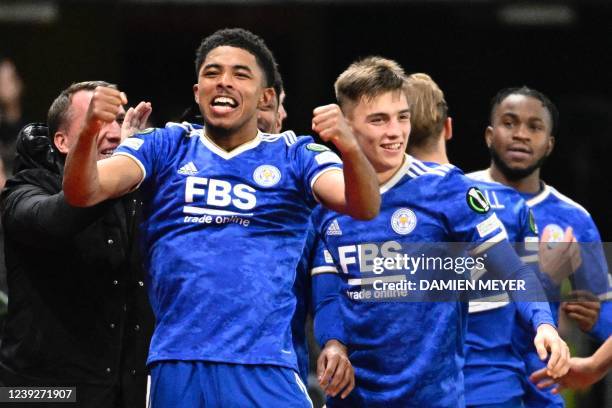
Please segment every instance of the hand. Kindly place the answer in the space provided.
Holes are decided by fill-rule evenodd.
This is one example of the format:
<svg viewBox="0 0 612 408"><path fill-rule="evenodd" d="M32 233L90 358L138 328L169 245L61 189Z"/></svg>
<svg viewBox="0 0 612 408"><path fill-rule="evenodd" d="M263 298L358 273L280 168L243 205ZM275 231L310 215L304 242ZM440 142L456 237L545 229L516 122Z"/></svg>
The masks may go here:
<svg viewBox="0 0 612 408"><path fill-rule="evenodd" d="M339 106L335 104L331 104L315 108L313 112L312 126L312 130L318 133L322 140L327 142L331 141L337 147L340 152L345 152L358 147L357 143L350 127L343 115Z"/></svg>
<svg viewBox="0 0 612 408"><path fill-rule="evenodd" d="M562 281L577 270L581 263L580 248L573 234L573 229L569 226L565 231L564 237L562 242L550 242L552 237L552 232L550 228L545 228L539 244L539 264L540 270L551 278L555 284L560 285Z"/></svg>
<svg viewBox="0 0 612 408"><path fill-rule="evenodd" d="M547 357L550 350L550 357L546 369L546 373L553 378L558 378L566 374L569 369L569 364L570 354L568 346L560 337L554 327L548 324L541 324L537 329L537 333L534 342L539 358L544 361Z"/></svg>
<svg viewBox="0 0 612 408"><path fill-rule="evenodd" d="M605 371L597 370L596 365L592 357L582 358L575 357L570 359L570 370L563 376L556 379L550 377L547 373L547 369L543 368L533 373L529 378L532 383L536 384L539 389L547 388L555 384L559 384L559 387L555 387L550 391L554 394L558 394L562 390L566 388L577 389L583 389L598 381L605 375Z"/></svg>
<svg viewBox="0 0 612 408"><path fill-rule="evenodd" d="M317 373L320 385L327 395L334 397L342 390L341 398L344 399L353 389L355 385L354 370L348 358L346 346L336 340L328 340L317 361Z"/></svg>
<svg viewBox="0 0 612 408"><path fill-rule="evenodd" d="M574 299L561 303L561 308L567 315L569 317L575 321L583 332L588 332L593 328L599 317L601 306L599 299L593 294L587 291L579 290L573 291L568 294Z"/></svg>
<svg viewBox="0 0 612 408"><path fill-rule="evenodd" d="M86 114L84 128L86 133L97 134L102 126L105 122L109 123L115 121L122 105L127 104L127 98L125 94L114 88L99 86L95 89Z"/></svg>
<svg viewBox="0 0 612 408"><path fill-rule="evenodd" d="M139 131L145 129L147 121L152 111L151 103L142 101L135 107L137 108L131 107L126 112L121 128L121 140L125 140L127 138L132 136Z"/></svg>

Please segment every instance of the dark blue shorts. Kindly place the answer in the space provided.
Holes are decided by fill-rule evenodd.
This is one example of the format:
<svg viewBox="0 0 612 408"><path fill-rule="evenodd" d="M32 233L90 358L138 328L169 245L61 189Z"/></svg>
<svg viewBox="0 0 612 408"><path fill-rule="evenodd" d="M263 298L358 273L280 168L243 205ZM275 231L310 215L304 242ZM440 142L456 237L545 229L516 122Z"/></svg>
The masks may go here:
<svg viewBox="0 0 612 408"><path fill-rule="evenodd" d="M151 368L151 383L149 395L149 407L156 408L183 407L187 408L234 407L261 407L312 408L312 404L308 396L307 389L296 372L290 368L268 365L246 365L196 361L162 361L154 364Z"/></svg>

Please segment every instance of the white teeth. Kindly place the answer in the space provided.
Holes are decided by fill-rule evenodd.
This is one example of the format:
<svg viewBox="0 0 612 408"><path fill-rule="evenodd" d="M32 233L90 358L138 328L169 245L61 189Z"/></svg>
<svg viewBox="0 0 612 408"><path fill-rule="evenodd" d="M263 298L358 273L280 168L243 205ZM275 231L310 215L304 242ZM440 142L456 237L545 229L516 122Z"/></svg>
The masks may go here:
<svg viewBox="0 0 612 408"><path fill-rule="evenodd" d="M390 144L382 144L381 146L386 149L396 150L400 149L401 145L401 143L394 143Z"/></svg>
<svg viewBox="0 0 612 408"><path fill-rule="evenodd" d="M237 106L237 102L233 99L228 97L218 97L213 100L213 104L228 105L233 107Z"/></svg>

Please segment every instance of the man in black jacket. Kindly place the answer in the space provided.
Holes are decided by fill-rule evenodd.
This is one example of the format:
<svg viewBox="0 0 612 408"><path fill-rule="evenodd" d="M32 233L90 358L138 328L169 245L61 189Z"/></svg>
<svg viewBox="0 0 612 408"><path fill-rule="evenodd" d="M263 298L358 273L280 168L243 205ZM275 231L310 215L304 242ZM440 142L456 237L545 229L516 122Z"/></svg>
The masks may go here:
<svg viewBox="0 0 612 408"><path fill-rule="evenodd" d="M145 364L153 323L153 319L143 283L144 278L135 237L141 203L133 194L117 200L111 200L90 208L73 208L65 202L62 190L63 161L75 140L96 86L109 86L103 82L87 82L70 85L51 105L48 118L49 130L43 125L27 125L18 137L15 176L9 180L1 196L2 220L6 232L5 243L9 290L9 310L0 348L0 384L17 388L27 386L76 386L77 407L142 407L145 403L147 376ZM123 130L118 122L105 124L100 133L97 146L100 160L110 155L130 127L145 122L151 105L141 103L136 111L132 108L126 113Z"/></svg>

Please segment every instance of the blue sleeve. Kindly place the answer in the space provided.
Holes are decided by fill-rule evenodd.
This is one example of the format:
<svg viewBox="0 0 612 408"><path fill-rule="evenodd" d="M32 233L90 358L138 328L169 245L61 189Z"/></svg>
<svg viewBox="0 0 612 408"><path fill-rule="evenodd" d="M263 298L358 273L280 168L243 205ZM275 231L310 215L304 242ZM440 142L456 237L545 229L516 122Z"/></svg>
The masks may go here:
<svg viewBox="0 0 612 408"><path fill-rule="evenodd" d="M163 136L165 129L155 129L151 128L136 134L124 140L115 150L114 155L121 155L129 157L134 160L141 169L144 176L142 182L150 180L155 171L156 166L160 152L163 148L164 137Z"/></svg>
<svg viewBox="0 0 612 408"><path fill-rule="evenodd" d="M598 340L602 342L608 339L612 334L612 301L606 300L601 303L601 308L599 317L596 323L590 332L590 334Z"/></svg>
<svg viewBox="0 0 612 408"><path fill-rule="evenodd" d="M337 268L334 263L330 254L326 248L324 243L318 235L315 239L314 248L310 270L312 281L312 300L314 319L314 333L318 343L322 348L330 339L335 339L345 344L348 343L346 339L341 311L341 297L342 279Z"/></svg>
<svg viewBox="0 0 612 408"><path fill-rule="evenodd" d="M303 188L306 193L306 199L310 206L316 206L316 200L312 189L316 181L323 173L332 169L342 169L342 161L337 155L324 145L316 144L310 136L300 136L297 140L291 147L291 154L298 177L301 181ZM286 132L291 134L293 132Z"/></svg>
<svg viewBox="0 0 612 408"><path fill-rule="evenodd" d="M575 273L570 278L573 288L579 290L585 290L594 294L602 301L599 319L591 330L590 334L600 341L605 341L612 333L612 305L610 301L612 298L612 278L609 273L608 267L599 232L591 217L587 215L584 220L580 223L580 229L577 233L577 237L580 242L580 247L582 263Z"/></svg>
<svg viewBox="0 0 612 408"><path fill-rule="evenodd" d="M512 290L508 291L516 305L519 314L523 320L536 330L539 325L544 324L548 324L555 326L548 302L539 280L533 268L523 263L518 256L511 244L506 239L488 248L478 255L484 257L487 270L492 272L497 278L505 280L525 281L525 290Z"/></svg>

